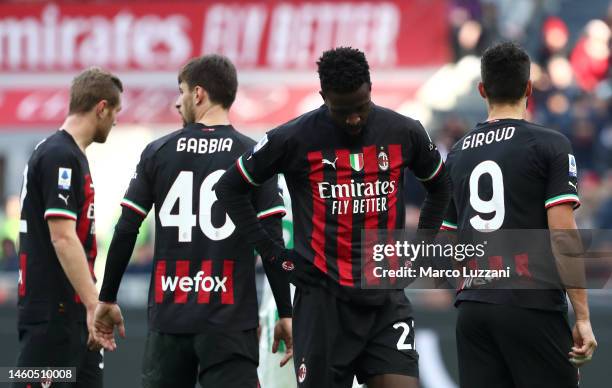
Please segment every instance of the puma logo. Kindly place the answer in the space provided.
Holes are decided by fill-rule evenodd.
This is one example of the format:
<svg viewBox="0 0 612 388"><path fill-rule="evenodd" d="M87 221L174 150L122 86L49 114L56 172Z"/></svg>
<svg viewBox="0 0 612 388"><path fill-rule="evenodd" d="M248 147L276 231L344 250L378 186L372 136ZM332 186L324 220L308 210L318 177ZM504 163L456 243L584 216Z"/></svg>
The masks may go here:
<svg viewBox="0 0 612 388"><path fill-rule="evenodd" d="M69 195L66 195L65 198L62 194L58 194L58 197L64 201L66 206L68 206L68 201Z"/></svg>
<svg viewBox="0 0 612 388"><path fill-rule="evenodd" d="M335 170L336 168L336 163L338 159L337 157L336 157L333 162L332 162L328 160L323 158L322 160L322 164L324 165L326 164L331 165Z"/></svg>
<svg viewBox="0 0 612 388"><path fill-rule="evenodd" d="M568 181L568 184L574 188L574 190L578 191L577 190L577 186L573 183L570 181Z"/></svg>

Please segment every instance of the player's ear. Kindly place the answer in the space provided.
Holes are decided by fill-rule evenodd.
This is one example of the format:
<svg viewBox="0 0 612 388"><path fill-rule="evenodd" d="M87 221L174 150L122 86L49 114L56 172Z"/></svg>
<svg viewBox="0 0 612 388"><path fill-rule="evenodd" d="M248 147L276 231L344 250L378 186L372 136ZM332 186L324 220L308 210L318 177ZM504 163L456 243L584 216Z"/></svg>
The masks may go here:
<svg viewBox="0 0 612 388"><path fill-rule="evenodd" d="M96 104L95 109L96 116L101 117L104 111L108 106L108 101L106 100L101 100Z"/></svg>
<svg viewBox="0 0 612 388"><path fill-rule="evenodd" d="M195 85L194 90L194 105L198 105L208 100L208 94L205 89L200 86Z"/></svg>
<svg viewBox="0 0 612 388"><path fill-rule="evenodd" d="M527 97L527 98L531 96L533 88L532 85L532 81L528 79L525 92L525 97Z"/></svg>
<svg viewBox="0 0 612 388"><path fill-rule="evenodd" d="M487 99L487 97L483 82L479 82L478 86L478 90L482 98Z"/></svg>

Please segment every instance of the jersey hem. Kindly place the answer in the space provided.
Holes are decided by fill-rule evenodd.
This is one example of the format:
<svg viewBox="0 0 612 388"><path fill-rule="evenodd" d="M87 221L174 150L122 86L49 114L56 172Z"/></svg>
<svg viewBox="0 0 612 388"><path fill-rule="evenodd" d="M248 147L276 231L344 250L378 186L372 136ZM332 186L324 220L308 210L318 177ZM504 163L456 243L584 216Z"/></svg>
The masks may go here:
<svg viewBox="0 0 612 388"><path fill-rule="evenodd" d="M250 184L254 186L260 186L255 181L249 174L243 164L242 160L242 156L240 156L237 161L236 163L239 171L243 178Z"/></svg>
<svg viewBox="0 0 612 388"><path fill-rule="evenodd" d="M547 209L554 206L566 203L574 203L573 209L577 209L580 205L580 201L577 195L571 194L563 194L551 198L545 201L545 208Z"/></svg>
<svg viewBox="0 0 612 388"><path fill-rule="evenodd" d="M257 212L257 216L260 220L274 215L281 214L284 216L286 213L286 209L282 206L276 206L258 213Z"/></svg>
<svg viewBox="0 0 612 388"><path fill-rule="evenodd" d="M142 207L131 201L125 198L121 201L121 205L127 207L143 216L146 216L148 212Z"/></svg>
<svg viewBox="0 0 612 388"><path fill-rule="evenodd" d="M46 210L44 214L44 218L45 220L50 217L64 218L71 219L75 221L77 220L77 216L76 213L67 210L61 209L51 208Z"/></svg>
<svg viewBox="0 0 612 388"><path fill-rule="evenodd" d="M438 175L442 168L443 162L441 158L438 165L432 174L425 178L422 178L416 177L416 179L422 182L428 181L433 179Z"/></svg>

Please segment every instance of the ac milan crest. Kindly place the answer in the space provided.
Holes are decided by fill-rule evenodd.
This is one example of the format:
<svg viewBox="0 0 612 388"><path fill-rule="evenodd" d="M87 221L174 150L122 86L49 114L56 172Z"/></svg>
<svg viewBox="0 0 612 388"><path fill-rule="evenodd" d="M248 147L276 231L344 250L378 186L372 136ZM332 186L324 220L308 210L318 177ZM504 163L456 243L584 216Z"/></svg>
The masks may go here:
<svg viewBox="0 0 612 388"><path fill-rule="evenodd" d="M384 171L388 170L389 166L389 159L387 155L384 151L381 151L378 155L378 165L381 170Z"/></svg>
<svg viewBox="0 0 612 388"><path fill-rule="evenodd" d="M307 369L305 364L306 363L302 362L298 369L298 382L301 383L305 381L307 373Z"/></svg>

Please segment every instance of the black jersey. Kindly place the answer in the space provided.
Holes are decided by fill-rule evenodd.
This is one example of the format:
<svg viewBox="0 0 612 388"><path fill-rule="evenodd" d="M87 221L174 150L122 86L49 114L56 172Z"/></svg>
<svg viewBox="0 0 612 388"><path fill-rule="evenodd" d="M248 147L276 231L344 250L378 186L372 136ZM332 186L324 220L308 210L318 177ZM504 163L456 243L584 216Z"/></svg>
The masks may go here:
<svg viewBox="0 0 612 388"><path fill-rule="evenodd" d="M363 229L399 229L404 227L403 171L408 167L423 181L433 179L442 169L442 161L439 153L420 123L390 110L373 105L361 135L353 138L334 125L325 106L305 114L269 132L253 149L238 160L238 170L250 184L257 185L277 173L284 173L291 199L294 223L294 249L334 281L343 286L352 287L359 286L361 281L361 234ZM375 278L366 281L376 282Z"/></svg>
<svg viewBox="0 0 612 388"><path fill-rule="evenodd" d="M252 148L255 142L227 125L209 127L195 123L152 142L144 150L122 204L144 217L155 203L155 236L154 265L149 292L149 321L151 330L170 333L200 333L208 324L244 330L257 327L257 304L255 282L255 261L254 250L235 230L235 226L217 199L213 187L225 170L246 150ZM285 213L276 178L272 178L253 194L252 200L260 218Z"/></svg>
<svg viewBox="0 0 612 388"><path fill-rule="evenodd" d="M20 261L18 293L19 297L19 324L45 321L58 313L64 313L75 319L85 320L85 309L61 266L51 241L47 219L54 217L64 218L76 221L76 231L84 249L92 276L94 263L97 253L94 222L94 188L87 159L70 134L61 129L37 145L24 170L21 198L20 245L19 255Z"/></svg>
<svg viewBox="0 0 612 388"><path fill-rule="evenodd" d="M447 216L442 225L443 229L458 230L460 238L477 234L476 230L489 230L489 235L494 231L504 229L548 229L546 209L562 203L572 203L576 209L580 204L577 189L577 165L568 139L558 132L522 120L504 119L479 124L454 145L446 161L453 184L453 195ZM471 300L561 311L567 307L563 288L533 291L524 289L488 290L463 285L458 293L457 301ZM506 252L510 257L496 255L480 260L469 260L468 265L473 269L504 269L509 266L515 281L538 281L532 272L538 267L556 273L552 251L536 257L529 251L529 244L524 244L525 251Z"/></svg>

